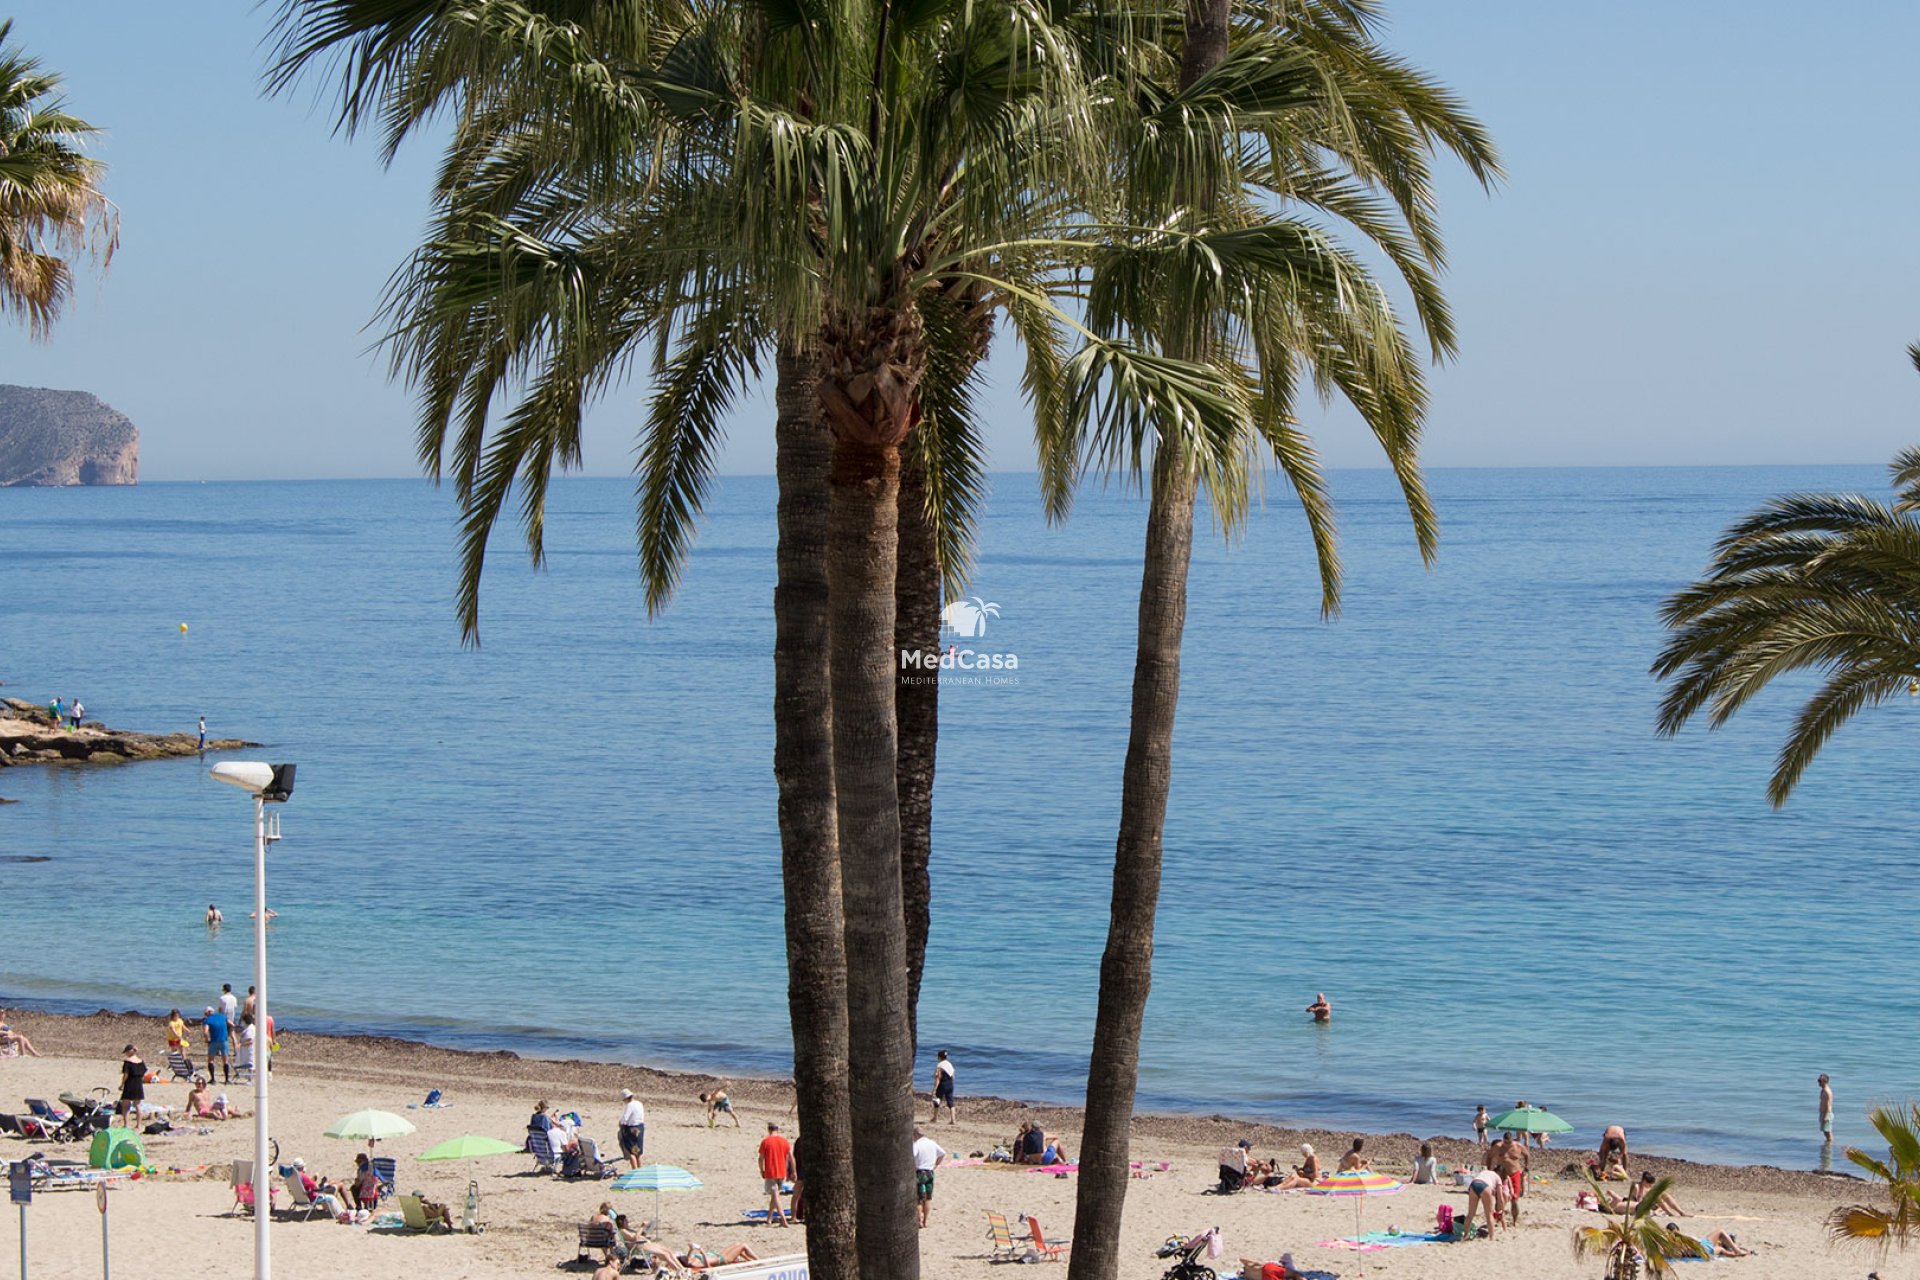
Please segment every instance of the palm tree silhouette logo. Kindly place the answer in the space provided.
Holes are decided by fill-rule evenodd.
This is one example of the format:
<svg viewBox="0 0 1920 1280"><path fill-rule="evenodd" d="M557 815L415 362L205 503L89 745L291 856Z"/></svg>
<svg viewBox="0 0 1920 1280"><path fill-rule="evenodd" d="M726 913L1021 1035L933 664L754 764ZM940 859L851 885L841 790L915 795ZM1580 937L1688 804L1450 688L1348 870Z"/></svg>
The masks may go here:
<svg viewBox="0 0 1920 1280"><path fill-rule="evenodd" d="M942 633L965 639L976 639L984 637L987 617L999 617L999 605L976 596L950 602L941 613Z"/></svg>

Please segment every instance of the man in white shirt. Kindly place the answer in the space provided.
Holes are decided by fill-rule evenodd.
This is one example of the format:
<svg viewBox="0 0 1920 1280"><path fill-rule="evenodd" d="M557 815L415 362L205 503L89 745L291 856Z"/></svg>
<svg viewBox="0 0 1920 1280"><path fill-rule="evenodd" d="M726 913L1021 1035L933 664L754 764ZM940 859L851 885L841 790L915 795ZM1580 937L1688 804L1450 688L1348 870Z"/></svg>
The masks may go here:
<svg viewBox="0 0 1920 1280"><path fill-rule="evenodd" d="M915 1126L912 1153L915 1168L919 1226L924 1229L927 1225L933 1197L935 1169L947 1159L948 1153L933 1140L925 1136L920 1127Z"/></svg>
<svg viewBox="0 0 1920 1280"><path fill-rule="evenodd" d="M644 1145L645 1111L643 1105L631 1090L622 1089L622 1096L624 1104L618 1128L619 1145L631 1168L636 1169L641 1167Z"/></svg>
<svg viewBox="0 0 1920 1280"><path fill-rule="evenodd" d="M231 984L223 984L222 992L218 1002L221 1011L227 1018L230 1027L238 1027L239 1021L237 1015L239 1002L232 990Z"/></svg>
<svg viewBox="0 0 1920 1280"><path fill-rule="evenodd" d="M937 1054L933 1094L933 1110L928 1123L936 1123L940 1109L944 1106L948 1111L951 1123L957 1124L957 1113L954 1103L955 1069L945 1050L939 1050Z"/></svg>

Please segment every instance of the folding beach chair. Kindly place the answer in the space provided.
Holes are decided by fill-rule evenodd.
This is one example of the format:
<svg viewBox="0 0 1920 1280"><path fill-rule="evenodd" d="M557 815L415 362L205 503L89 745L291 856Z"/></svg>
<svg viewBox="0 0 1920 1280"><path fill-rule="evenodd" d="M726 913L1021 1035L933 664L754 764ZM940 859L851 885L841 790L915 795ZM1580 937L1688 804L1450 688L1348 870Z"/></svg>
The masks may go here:
<svg viewBox="0 0 1920 1280"><path fill-rule="evenodd" d="M590 1223L578 1225L578 1247L577 1262L593 1263L592 1251L599 1250L603 1260L611 1256L617 1241L616 1229L609 1223Z"/></svg>
<svg viewBox="0 0 1920 1280"><path fill-rule="evenodd" d="M418 1233L430 1234L436 1230L451 1231L445 1221L437 1217L430 1219L426 1216L419 1195L404 1195L399 1197L399 1204L405 1226L408 1230Z"/></svg>
<svg viewBox="0 0 1920 1280"><path fill-rule="evenodd" d="M556 1175L560 1173L560 1162L555 1153L548 1133L540 1130L530 1131L528 1149L536 1160L536 1173L550 1173Z"/></svg>
<svg viewBox="0 0 1920 1280"><path fill-rule="evenodd" d="M299 1213L302 1221L310 1219L313 1213L321 1208L320 1201L309 1196L296 1170L287 1173L284 1178L284 1184L290 1195L290 1204L287 1210L289 1218L295 1213Z"/></svg>
<svg viewBox="0 0 1920 1280"><path fill-rule="evenodd" d="M44 1099L29 1098L25 1100L31 1114L53 1126L63 1124L69 1117L69 1113L58 1110Z"/></svg>
<svg viewBox="0 0 1920 1280"><path fill-rule="evenodd" d="M1060 1262L1062 1253L1069 1247L1070 1242L1064 1241L1049 1243L1044 1236L1041 1225L1036 1218L1029 1215L1024 1217L1030 1231L1032 1247L1043 1259Z"/></svg>
<svg viewBox="0 0 1920 1280"><path fill-rule="evenodd" d="M991 1257L997 1259L1004 1258L1015 1261L1020 1255L1021 1249L1014 1239L1009 1222L1004 1215L988 1211L985 1216L988 1222L991 1247Z"/></svg>
<svg viewBox="0 0 1920 1280"><path fill-rule="evenodd" d="M599 1179L622 1168L620 1161L607 1159L599 1151L593 1139L582 1136L577 1139L576 1154L578 1166L578 1176Z"/></svg>
<svg viewBox="0 0 1920 1280"><path fill-rule="evenodd" d="M381 1194L383 1198L396 1194L397 1166L396 1158L391 1157L376 1157L370 1162L381 1185Z"/></svg>
<svg viewBox="0 0 1920 1280"><path fill-rule="evenodd" d="M253 1209L255 1202L253 1183L254 1168L252 1161L235 1159L232 1163L230 1179L234 1200L228 1211L228 1216L243 1215Z"/></svg>
<svg viewBox="0 0 1920 1280"><path fill-rule="evenodd" d="M171 1072L171 1082L190 1081L196 1076L196 1069L183 1048L169 1048L167 1056L168 1066Z"/></svg>

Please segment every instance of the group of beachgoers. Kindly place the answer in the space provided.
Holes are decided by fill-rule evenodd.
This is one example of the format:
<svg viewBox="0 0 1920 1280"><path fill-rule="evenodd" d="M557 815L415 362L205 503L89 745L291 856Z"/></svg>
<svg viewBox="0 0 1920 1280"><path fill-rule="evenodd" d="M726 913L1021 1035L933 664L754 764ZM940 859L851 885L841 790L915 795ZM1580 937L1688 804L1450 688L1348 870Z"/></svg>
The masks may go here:
<svg viewBox="0 0 1920 1280"><path fill-rule="evenodd" d="M652 1268L664 1273L687 1271L704 1271L717 1267L759 1260L759 1256L745 1243L737 1243L714 1251L691 1241L683 1250L675 1251L648 1233L654 1224L634 1225L626 1214L616 1213L612 1202L602 1202L588 1220L588 1226L601 1228L611 1243L606 1247L604 1260L594 1273L594 1280L616 1280L629 1265L638 1270Z"/></svg>
<svg viewBox="0 0 1920 1280"><path fill-rule="evenodd" d="M223 1085L233 1083L237 1075L243 1082L256 1067L256 1051L270 1071L275 1032L274 1019L256 1020L257 991L250 986L244 1001L233 992L232 984L224 984L216 1002L205 1007L200 1026L204 1073L192 1061L189 1024L179 1008L170 1010L166 1023L168 1065L176 1079L183 1075L191 1082L184 1109L185 1119L221 1121L246 1117L249 1113L237 1108L225 1093L214 1094L212 1084L217 1063ZM132 1043L124 1047L120 1069L120 1092L115 1108L115 1122L136 1125L149 1116L165 1123L171 1119L167 1110L146 1103L145 1086L159 1079Z"/></svg>
<svg viewBox="0 0 1920 1280"><path fill-rule="evenodd" d="M48 711L56 727L62 727L78 731L86 714L84 705L77 697L66 703L58 695L49 700Z"/></svg>

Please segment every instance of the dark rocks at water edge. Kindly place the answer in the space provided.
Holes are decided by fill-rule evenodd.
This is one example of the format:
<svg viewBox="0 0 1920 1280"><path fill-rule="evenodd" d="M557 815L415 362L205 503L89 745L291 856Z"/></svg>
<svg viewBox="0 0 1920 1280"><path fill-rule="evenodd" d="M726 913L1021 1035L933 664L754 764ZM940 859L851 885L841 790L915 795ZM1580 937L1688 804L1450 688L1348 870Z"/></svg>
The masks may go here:
<svg viewBox="0 0 1920 1280"><path fill-rule="evenodd" d="M138 431L127 417L88 392L0 385L0 487L35 487L89 485L132 485L138 482Z"/></svg>
<svg viewBox="0 0 1920 1280"><path fill-rule="evenodd" d="M108 728L98 722L85 721L77 731L55 724L47 708L15 698L0 698L0 767L47 763L84 763L107 764L138 760L196 755L200 750L196 733L151 734ZM262 744L238 739L209 739L206 750L227 750L257 747Z"/></svg>

